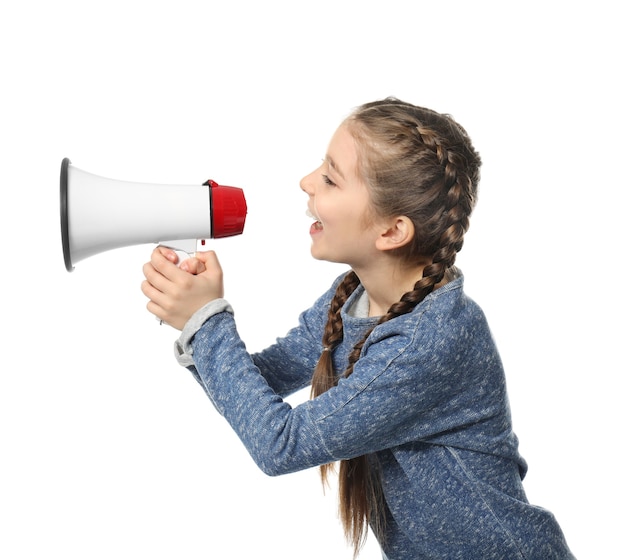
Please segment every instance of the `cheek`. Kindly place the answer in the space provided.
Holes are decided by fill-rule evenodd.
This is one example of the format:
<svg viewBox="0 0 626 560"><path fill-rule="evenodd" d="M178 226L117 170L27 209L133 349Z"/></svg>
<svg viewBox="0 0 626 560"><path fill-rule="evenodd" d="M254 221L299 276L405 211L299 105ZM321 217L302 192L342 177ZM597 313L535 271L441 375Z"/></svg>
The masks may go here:
<svg viewBox="0 0 626 560"><path fill-rule="evenodd" d="M325 198L317 197L315 198L314 205L317 217L324 223L332 223L333 219L333 211L332 207Z"/></svg>

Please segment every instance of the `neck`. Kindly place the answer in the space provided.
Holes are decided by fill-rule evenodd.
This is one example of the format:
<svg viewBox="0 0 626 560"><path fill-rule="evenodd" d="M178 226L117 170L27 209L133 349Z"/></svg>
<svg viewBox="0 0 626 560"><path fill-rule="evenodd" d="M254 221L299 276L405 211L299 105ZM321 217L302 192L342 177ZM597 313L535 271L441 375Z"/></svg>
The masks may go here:
<svg viewBox="0 0 626 560"><path fill-rule="evenodd" d="M370 269L360 270L354 269L368 295L370 305L369 316L373 317L385 315L390 307L401 299L402 295L413 290L416 282L422 278L426 263L412 266L401 266L396 262L383 267L379 265Z"/></svg>

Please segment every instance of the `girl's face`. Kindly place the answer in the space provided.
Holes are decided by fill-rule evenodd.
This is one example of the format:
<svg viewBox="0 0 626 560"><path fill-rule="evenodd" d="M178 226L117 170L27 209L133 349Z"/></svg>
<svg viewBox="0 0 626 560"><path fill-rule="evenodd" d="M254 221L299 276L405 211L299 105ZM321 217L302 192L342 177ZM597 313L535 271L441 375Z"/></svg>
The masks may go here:
<svg viewBox="0 0 626 560"><path fill-rule="evenodd" d="M309 196L308 205L309 213L316 221L311 225L310 234L312 239L311 252L312 256L317 259L347 264L356 270L372 263L376 252L374 242L381 228L376 228L374 214L371 207L368 188L357 175L357 152L354 139L345 125L341 125L331 139L326 156L320 167L302 179L300 185L303 191Z"/></svg>

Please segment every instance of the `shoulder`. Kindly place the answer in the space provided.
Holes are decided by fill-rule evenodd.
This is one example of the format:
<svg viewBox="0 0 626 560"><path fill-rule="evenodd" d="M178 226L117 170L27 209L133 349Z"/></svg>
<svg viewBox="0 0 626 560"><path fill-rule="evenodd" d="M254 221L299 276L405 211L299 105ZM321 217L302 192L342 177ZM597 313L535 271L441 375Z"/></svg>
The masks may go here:
<svg viewBox="0 0 626 560"><path fill-rule="evenodd" d="M378 326L372 334L371 344L390 337L395 337L397 344L419 348L422 354L429 349L433 349L440 353L450 351L457 351L463 346L470 347L480 340L492 345L491 334L486 317L478 304L464 293L464 276L459 276L436 290L425 298L412 312L398 317Z"/></svg>
<svg viewBox="0 0 626 560"><path fill-rule="evenodd" d="M445 285L429 296L410 313L391 320L376 327L364 345L361 356L384 365L386 370L392 372L393 383L405 383L422 393L426 391L444 392L450 389L458 392L461 387L480 387L488 384L494 389L502 386L503 370L498 351L481 308L471 299L464 294L462 278Z"/></svg>
<svg viewBox="0 0 626 560"><path fill-rule="evenodd" d="M411 315L419 317L423 320L428 322L431 326L438 327L443 330L455 332L455 330L470 326L475 328L487 325L486 318L481 307L464 292L464 278L462 274L458 277L435 291L425 298L415 309Z"/></svg>

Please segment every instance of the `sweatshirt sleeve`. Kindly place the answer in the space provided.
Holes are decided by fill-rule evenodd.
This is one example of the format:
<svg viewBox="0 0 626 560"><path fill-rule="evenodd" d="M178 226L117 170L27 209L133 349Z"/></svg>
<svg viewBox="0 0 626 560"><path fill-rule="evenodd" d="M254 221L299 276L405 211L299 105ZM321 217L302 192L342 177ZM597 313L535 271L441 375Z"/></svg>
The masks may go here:
<svg viewBox="0 0 626 560"><path fill-rule="evenodd" d="M260 352L252 355L252 359L262 375L273 390L282 397L286 397L297 391L310 385L313 373L322 350L322 337L327 318L329 305L334 295L336 288L342 277L336 279L327 292L317 299L313 305L299 316L298 325L290 330L284 337L278 338L274 344Z"/></svg>
<svg viewBox="0 0 626 560"><path fill-rule="evenodd" d="M196 334L192 342L198 378L214 405L234 429L256 463L268 475L279 475L365 454L420 439L435 438L439 435L454 432L455 428L493 416L497 400L488 396L478 407L481 412L468 419L467 410L476 410L476 392L462 390L464 372L475 365L467 363L468 357L458 345L443 352L440 342L416 341L417 326L407 331L402 324L400 329L379 328L376 335L365 347L352 375L322 395L293 408L276 393L262 375L237 334L231 313L218 313L209 318Z"/></svg>
<svg viewBox="0 0 626 560"><path fill-rule="evenodd" d="M225 299L219 298L208 303L196 312L185 325L174 345L175 356L179 364L184 367L193 367L194 363L193 358L193 350L191 342L196 333L208 318L217 313L226 311L233 314L233 309Z"/></svg>
<svg viewBox="0 0 626 560"><path fill-rule="evenodd" d="M317 320L312 320L312 316L320 314L320 307L315 307L301 314L298 326L290 330L284 337L278 338L274 344L262 351L252 355L252 360L271 388L282 397L286 397L310 385L314 370L322 350L322 335L321 328L324 322Z"/></svg>
<svg viewBox="0 0 626 560"><path fill-rule="evenodd" d="M262 351L252 355L252 359L259 369L260 373L278 395L285 397L309 385L321 351L322 332L327 319L328 307L337 287L343 276L336 278L326 293L319 297L312 307L301 313L298 325L290 330L284 337L278 338L274 344ZM211 316L224 311L235 314L227 300L220 298L210 302L194 314L184 327L174 345L174 352L179 365L188 368L198 380L194 359L192 341L198 331Z"/></svg>

